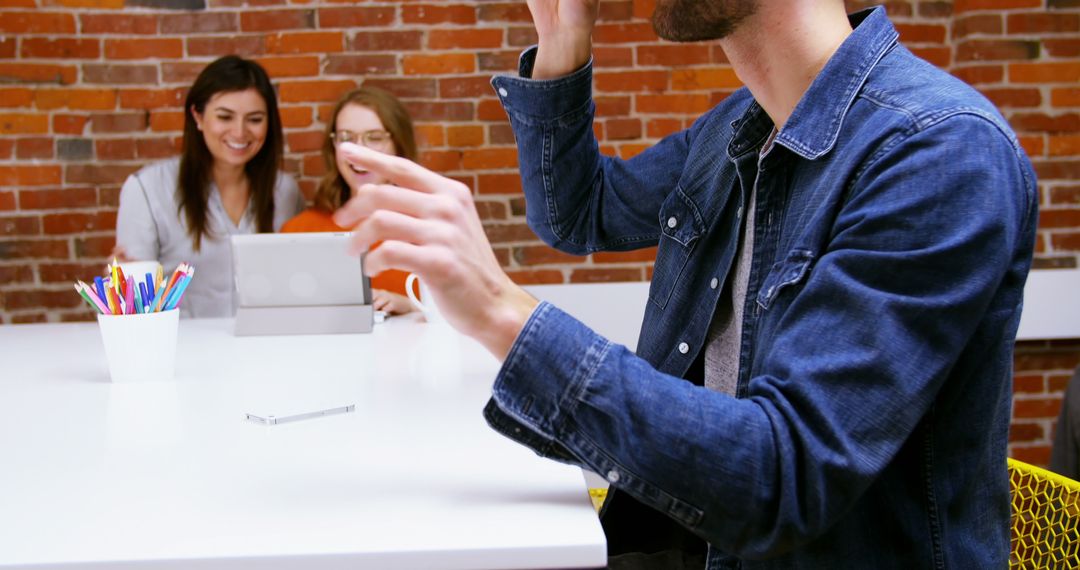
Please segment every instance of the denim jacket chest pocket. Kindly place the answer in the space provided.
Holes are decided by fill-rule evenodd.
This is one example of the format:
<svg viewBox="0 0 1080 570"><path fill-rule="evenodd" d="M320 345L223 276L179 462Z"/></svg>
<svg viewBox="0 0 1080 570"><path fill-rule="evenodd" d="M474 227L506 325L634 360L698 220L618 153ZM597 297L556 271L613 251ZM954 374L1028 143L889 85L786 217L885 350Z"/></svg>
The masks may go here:
<svg viewBox="0 0 1080 570"><path fill-rule="evenodd" d="M684 194L681 188L676 188L660 208L659 220L661 233L648 299L660 308L664 308L678 283L696 242L705 229L699 210L692 200Z"/></svg>
<svg viewBox="0 0 1080 570"><path fill-rule="evenodd" d="M761 285L756 300L761 309L768 310L780 294L787 289L793 289L797 285L803 282L809 273L815 258L814 252L808 249L798 248L789 251L784 259L778 262L774 263Z"/></svg>

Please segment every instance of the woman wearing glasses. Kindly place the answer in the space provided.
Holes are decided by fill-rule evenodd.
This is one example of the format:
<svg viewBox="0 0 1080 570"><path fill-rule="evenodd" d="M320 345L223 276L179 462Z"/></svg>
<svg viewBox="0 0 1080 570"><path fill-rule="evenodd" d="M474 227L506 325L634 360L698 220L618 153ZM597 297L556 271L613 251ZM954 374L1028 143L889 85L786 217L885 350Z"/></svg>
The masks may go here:
<svg viewBox="0 0 1080 570"><path fill-rule="evenodd" d="M373 87L361 87L346 94L337 102L332 114L333 120L328 123L322 153L327 171L315 192L313 207L306 210L284 224L281 232L298 232L349 231L336 225L332 220L333 213L353 196L357 189L366 184L383 184L386 180L371 172L366 171L352 165L337 152L338 144L345 142L353 142L381 152L415 160L417 153L411 118L401 102L390 93ZM372 278L373 308L392 314L402 314L414 309L405 294L405 281L408 274L398 270L388 270Z"/></svg>
<svg viewBox="0 0 1080 570"><path fill-rule="evenodd" d="M117 222L117 240L113 255L122 261L159 261L167 272L186 261L199 270L186 291L181 309L187 317L218 317L234 315L233 280L230 235L273 232L303 208L304 200L294 179L281 171L283 150L282 126L273 89L266 71L256 63L231 55L217 59L205 67L190 88L185 103L185 120L181 156L150 164L128 177L121 189Z"/></svg>

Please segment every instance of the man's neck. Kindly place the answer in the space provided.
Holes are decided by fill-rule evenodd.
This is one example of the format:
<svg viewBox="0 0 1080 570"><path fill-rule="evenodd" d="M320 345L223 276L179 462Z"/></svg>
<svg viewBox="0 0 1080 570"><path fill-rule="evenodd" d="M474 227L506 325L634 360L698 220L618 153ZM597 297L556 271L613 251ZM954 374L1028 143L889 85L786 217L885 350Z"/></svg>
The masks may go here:
<svg viewBox="0 0 1080 570"><path fill-rule="evenodd" d="M784 0L761 0L758 12L746 20L730 35L720 42L737 75L744 83L778 128L782 128L816 76L850 33L851 29L842 2L811 2Z"/></svg>

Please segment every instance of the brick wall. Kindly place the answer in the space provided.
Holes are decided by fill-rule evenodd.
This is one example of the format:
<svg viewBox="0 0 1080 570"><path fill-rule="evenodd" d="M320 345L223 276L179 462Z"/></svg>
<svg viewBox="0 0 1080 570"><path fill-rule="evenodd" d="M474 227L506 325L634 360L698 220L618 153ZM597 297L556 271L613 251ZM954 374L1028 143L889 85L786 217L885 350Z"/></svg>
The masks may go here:
<svg viewBox="0 0 1080 570"><path fill-rule="evenodd" d="M424 165L469 183L501 264L521 283L647 280L653 251L573 257L544 248L525 225L512 134L487 81L493 73L513 72L519 51L536 38L524 0L373 0L350 2L267 0L0 0L0 319L2 323L84 320L91 316L71 290L72 279L98 274L111 247L119 186L127 175L149 161L174 154L179 146L184 90L204 64L222 54L235 53L256 59L266 67L278 85L287 143L287 167L309 195L323 168L318 153L328 108L340 93L362 83L384 87L405 99L417 122ZM1019 133L1039 172L1042 213L1037 254L1039 267L1076 267L1080 245L1080 0L1011 0L897 1L885 3L907 47L979 88L998 105ZM647 20L654 0L604 0L595 36L597 120L595 129L605 152L629 157L669 133L679 130L740 85L715 44L679 45L657 41ZM1042 464L1065 378L1080 361L1080 343L1034 343L1019 346L1014 452L1020 457ZM852 9L870 2L848 2Z"/></svg>

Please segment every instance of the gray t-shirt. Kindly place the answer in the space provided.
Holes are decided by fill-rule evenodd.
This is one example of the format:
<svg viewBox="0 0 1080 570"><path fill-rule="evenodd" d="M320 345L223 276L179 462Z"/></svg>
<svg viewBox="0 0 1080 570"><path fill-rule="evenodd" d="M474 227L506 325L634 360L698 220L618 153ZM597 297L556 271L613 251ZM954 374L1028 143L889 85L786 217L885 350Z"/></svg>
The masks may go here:
<svg viewBox="0 0 1080 570"><path fill-rule="evenodd" d="M183 317L229 317L234 315L235 307L231 247L229 235L257 233L254 215L249 204L237 226L227 215L216 184L211 183L207 213L210 235L202 238L200 252L194 251L186 220L178 208L177 186L179 157L150 164L128 177L121 189L117 222L117 243L132 260L157 260L162 264L167 278L181 261L195 266L195 274L185 293L180 308ZM274 231L304 208L304 200L294 179L283 173L279 173L274 190Z"/></svg>

